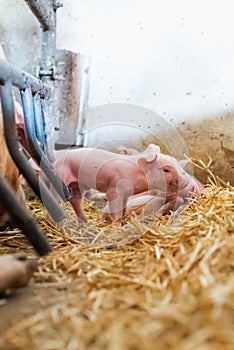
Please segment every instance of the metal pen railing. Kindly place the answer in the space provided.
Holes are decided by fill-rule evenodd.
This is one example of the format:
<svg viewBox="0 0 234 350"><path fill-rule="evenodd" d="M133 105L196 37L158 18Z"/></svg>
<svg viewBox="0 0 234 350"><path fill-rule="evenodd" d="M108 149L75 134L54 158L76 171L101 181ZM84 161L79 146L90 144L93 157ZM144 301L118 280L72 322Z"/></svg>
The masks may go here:
<svg viewBox="0 0 234 350"><path fill-rule="evenodd" d="M12 158L29 185L44 205L54 221L59 222L65 217L64 213L44 182L31 166L18 140L15 117L14 102L12 88L15 87L19 89L21 97L24 114L24 130L26 141L26 150L43 171L47 179L55 189L61 198L65 201L69 200L70 196L70 192L59 177L54 172L51 164L47 157L48 153L47 136L45 132L45 122L43 117L51 95L51 85L44 82L53 78L53 74L50 76L45 74L43 81L20 69L14 65L0 59L0 91L3 120L6 143ZM0 193L1 201L13 220L22 230L34 247L37 252L41 255L47 254L51 248L44 234L33 220L24 206L20 204L6 179L0 176ZM56 8L60 6L57 1L30 0L25 0L41 24L43 32L42 41L42 70L47 70L52 67L53 53L55 46L55 40L54 35L56 24Z"/></svg>

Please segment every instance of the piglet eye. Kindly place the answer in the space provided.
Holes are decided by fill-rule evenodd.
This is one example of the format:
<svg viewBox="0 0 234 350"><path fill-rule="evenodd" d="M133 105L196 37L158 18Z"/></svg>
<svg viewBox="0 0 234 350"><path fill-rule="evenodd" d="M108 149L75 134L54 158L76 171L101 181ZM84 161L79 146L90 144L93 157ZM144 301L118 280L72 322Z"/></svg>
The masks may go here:
<svg viewBox="0 0 234 350"><path fill-rule="evenodd" d="M163 171L166 173L170 173L170 170L169 169L165 167L164 169L163 167Z"/></svg>

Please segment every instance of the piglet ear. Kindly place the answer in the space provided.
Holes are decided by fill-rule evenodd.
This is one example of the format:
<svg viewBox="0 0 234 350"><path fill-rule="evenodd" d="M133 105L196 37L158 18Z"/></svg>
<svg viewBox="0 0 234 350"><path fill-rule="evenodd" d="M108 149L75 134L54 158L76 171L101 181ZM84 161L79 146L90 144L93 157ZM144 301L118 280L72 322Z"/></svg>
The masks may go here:
<svg viewBox="0 0 234 350"><path fill-rule="evenodd" d="M149 144L149 145L144 153L147 155L143 157L146 158L148 162L154 161L161 152L160 151L160 147L154 144Z"/></svg>
<svg viewBox="0 0 234 350"><path fill-rule="evenodd" d="M149 144L149 145L146 150L142 155L142 157L137 160L137 163L138 167L143 168L145 168L147 165L148 164L155 161L157 159L158 155L160 152L160 147L154 144Z"/></svg>
<svg viewBox="0 0 234 350"><path fill-rule="evenodd" d="M191 159L187 158L188 159L179 160L178 162L183 169L185 169L185 168L187 165L192 163Z"/></svg>
<svg viewBox="0 0 234 350"><path fill-rule="evenodd" d="M152 143L148 145L147 150L148 150L154 153L155 154L161 153L160 147L159 146Z"/></svg>
<svg viewBox="0 0 234 350"><path fill-rule="evenodd" d="M156 154L149 152L150 153L145 155L145 156L138 159L137 162L138 167L144 169L148 166L147 165L153 162L157 159L157 154Z"/></svg>

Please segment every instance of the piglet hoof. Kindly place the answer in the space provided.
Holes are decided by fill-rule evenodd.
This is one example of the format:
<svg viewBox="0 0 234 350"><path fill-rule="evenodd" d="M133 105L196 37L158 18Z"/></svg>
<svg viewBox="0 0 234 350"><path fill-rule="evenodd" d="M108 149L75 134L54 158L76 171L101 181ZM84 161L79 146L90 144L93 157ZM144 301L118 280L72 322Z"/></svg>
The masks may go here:
<svg viewBox="0 0 234 350"><path fill-rule="evenodd" d="M106 212L103 211L102 214L102 220L107 221L105 222L111 223L112 221L112 219L110 213Z"/></svg>
<svg viewBox="0 0 234 350"><path fill-rule="evenodd" d="M11 255L6 255L0 256L0 296L5 296L10 294L14 289L23 287L27 285L34 272L36 271L38 263L37 264L37 259L28 259L25 255L21 254L13 254Z"/></svg>
<svg viewBox="0 0 234 350"><path fill-rule="evenodd" d="M120 227L124 225L123 221L122 220L118 218L119 219L114 218L110 213L104 212L102 214L102 219L108 224L112 224L116 227Z"/></svg>
<svg viewBox="0 0 234 350"><path fill-rule="evenodd" d="M79 226L84 225L88 222L88 219L85 217L82 218L78 217L77 218L77 222Z"/></svg>

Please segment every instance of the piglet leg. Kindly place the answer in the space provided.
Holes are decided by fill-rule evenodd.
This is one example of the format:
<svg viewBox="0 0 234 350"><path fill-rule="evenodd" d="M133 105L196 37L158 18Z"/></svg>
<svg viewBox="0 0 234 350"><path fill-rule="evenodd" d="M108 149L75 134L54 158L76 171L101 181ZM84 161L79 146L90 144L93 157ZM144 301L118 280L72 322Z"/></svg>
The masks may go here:
<svg viewBox="0 0 234 350"><path fill-rule="evenodd" d="M176 211L183 203L184 205L184 200L180 197L178 197L175 199L170 200L163 205L158 211L160 213L164 215L164 214L168 214L171 211Z"/></svg>
<svg viewBox="0 0 234 350"><path fill-rule="evenodd" d="M147 216L159 211L159 209L163 207L166 201L166 197L156 196L148 202L146 204L142 211L143 214Z"/></svg>
<svg viewBox="0 0 234 350"><path fill-rule="evenodd" d="M82 196L78 187L79 186L70 186L71 192L71 197L70 202L77 216L79 221L83 222L87 222L87 217L86 217L82 208L81 205Z"/></svg>
<svg viewBox="0 0 234 350"><path fill-rule="evenodd" d="M23 287L27 285L30 279L37 268L37 259L27 259L26 255L18 254L12 255L6 255L0 256L0 294L1 294L10 289L13 289Z"/></svg>
<svg viewBox="0 0 234 350"><path fill-rule="evenodd" d="M143 214L145 215L149 215L155 212L162 214L167 214L171 211L175 211L176 210L183 204L184 204L184 200L180 197L173 197L169 198L165 196L156 196L156 197L148 202L143 210Z"/></svg>
<svg viewBox="0 0 234 350"><path fill-rule="evenodd" d="M124 196L113 190L114 191L108 191L106 195L107 197L108 202L106 206L103 210L103 215L102 215L104 219L110 219L110 220L115 222L121 220L124 214L126 207L126 203L127 201Z"/></svg>

